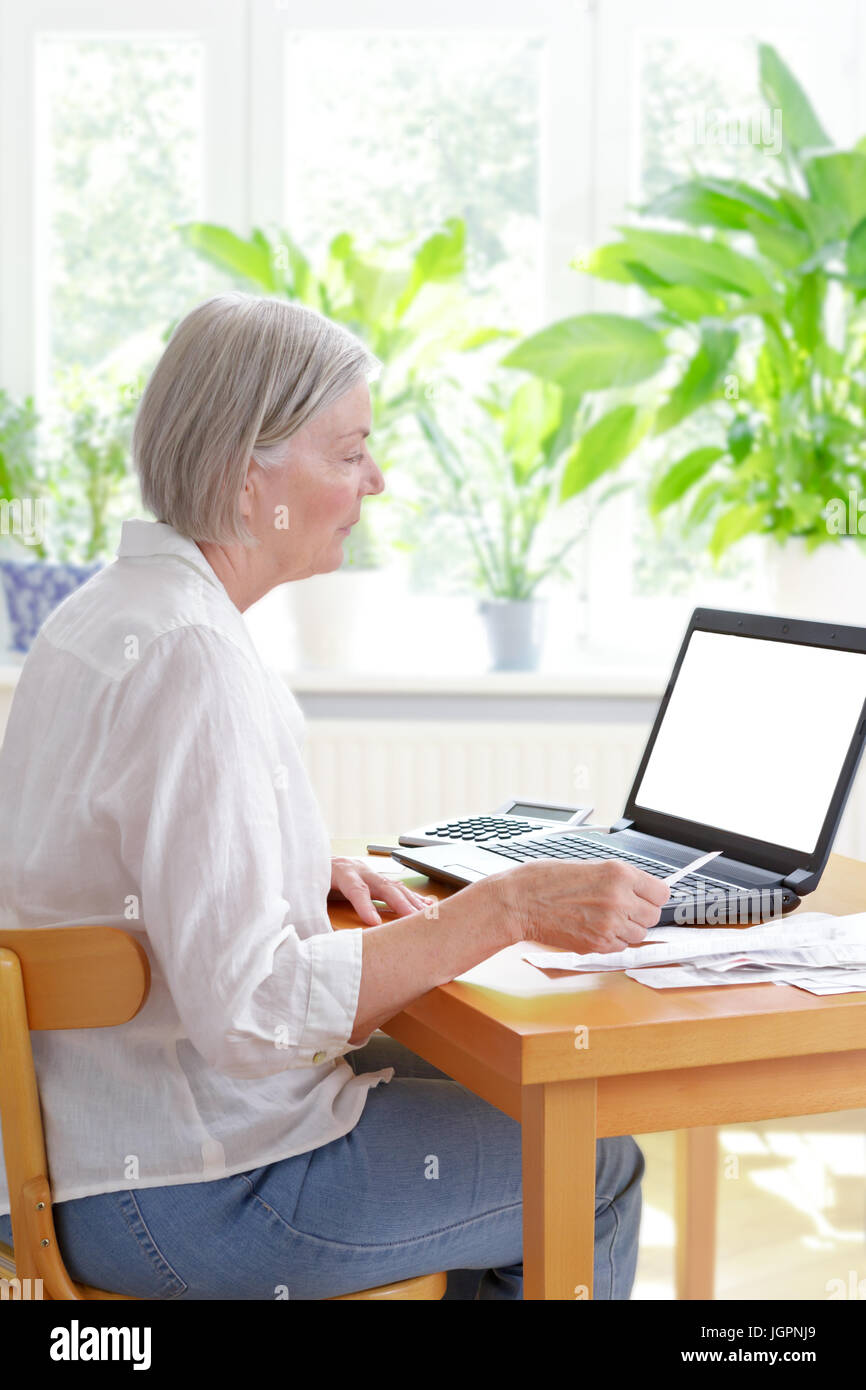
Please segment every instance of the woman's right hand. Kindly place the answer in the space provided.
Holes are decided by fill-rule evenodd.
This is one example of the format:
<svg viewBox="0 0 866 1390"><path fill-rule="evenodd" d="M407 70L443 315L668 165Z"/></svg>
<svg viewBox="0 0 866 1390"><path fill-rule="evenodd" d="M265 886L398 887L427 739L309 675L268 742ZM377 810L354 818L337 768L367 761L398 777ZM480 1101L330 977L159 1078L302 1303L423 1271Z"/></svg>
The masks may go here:
<svg viewBox="0 0 866 1390"><path fill-rule="evenodd" d="M622 861L604 860L576 863L553 859L532 860L486 880L502 895L513 940L541 942L584 954L592 952L611 953L642 942L648 928L658 923L661 908L668 899L671 891L665 881Z"/></svg>

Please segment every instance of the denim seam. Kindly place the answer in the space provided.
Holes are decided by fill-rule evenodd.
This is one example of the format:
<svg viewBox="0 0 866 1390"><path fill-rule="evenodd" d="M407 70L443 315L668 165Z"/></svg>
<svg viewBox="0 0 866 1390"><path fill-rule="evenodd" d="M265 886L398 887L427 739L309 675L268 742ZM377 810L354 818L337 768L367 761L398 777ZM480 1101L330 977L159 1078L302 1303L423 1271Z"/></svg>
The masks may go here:
<svg viewBox="0 0 866 1390"><path fill-rule="evenodd" d="M122 1214L128 1229L141 1251L146 1257L159 1277L164 1279L166 1271L180 1284L180 1288L172 1289L169 1298L177 1297L187 1291L189 1286L165 1257L149 1229L141 1211L133 1190L128 1190L120 1194L120 1205ZM123 1197L128 1197L134 1207L138 1221L150 1244L149 1246L143 1241L128 1213L124 1208Z"/></svg>
<svg viewBox="0 0 866 1390"><path fill-rule="evenodd" d="M620 1230L621 1222L616 1202L610 1202L610 1210L614 1219L614 1229L610 1241L608 1251L608 1263L610 1283L609 1288L608 1298L613 1300L615 1279L614 1270L614 1250Z"/></svg>
<svg viewBox="0 0 866 1390"><path fill-rule="evenodd" d="M472 1227L476 1223L485 1219L518 1209L523 1205L521 1201L480 1213L466 1221L435 1229L401 1241L380 1243L342 1242L298 1230L292 1226L256 1192L244 1175L252 1196L264 1209L275 1217L292 1235L324 1246L351 1251L386 1251L416 1245L426 1240L462 1231Z"/></svg>

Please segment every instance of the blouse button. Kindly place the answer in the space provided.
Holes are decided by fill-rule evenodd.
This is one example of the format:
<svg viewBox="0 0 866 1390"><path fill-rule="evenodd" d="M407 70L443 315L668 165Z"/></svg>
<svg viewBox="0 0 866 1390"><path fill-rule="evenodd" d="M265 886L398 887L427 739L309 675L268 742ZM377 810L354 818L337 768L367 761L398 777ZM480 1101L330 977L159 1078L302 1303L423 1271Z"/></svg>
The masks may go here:
<svg viewBox="0 0 866 1390"><path fill-rule="evenodd" d="M320 1063L324 1061L326 1057L326 1053L323 1051L318 1051L314 1054L313 1059L313 1063Z"/></svg>

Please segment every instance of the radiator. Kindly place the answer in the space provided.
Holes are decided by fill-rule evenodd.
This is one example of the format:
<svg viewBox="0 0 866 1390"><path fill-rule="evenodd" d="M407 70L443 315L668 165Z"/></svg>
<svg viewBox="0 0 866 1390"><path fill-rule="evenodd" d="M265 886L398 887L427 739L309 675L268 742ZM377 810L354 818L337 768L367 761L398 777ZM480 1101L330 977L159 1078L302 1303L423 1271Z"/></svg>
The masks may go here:
<svg viewBox="0 0 866 1390"><path fill-rule="evenodd" d="M621 813L650 728L644 724L557 724L360 720L307 718L305 758L313 786L332 837L391 843L390 837L437 819L484 813L513 796L594 806L593 821L605 822ZM866 776L860 768L834 847L838 852L866 861Z"/></svg>

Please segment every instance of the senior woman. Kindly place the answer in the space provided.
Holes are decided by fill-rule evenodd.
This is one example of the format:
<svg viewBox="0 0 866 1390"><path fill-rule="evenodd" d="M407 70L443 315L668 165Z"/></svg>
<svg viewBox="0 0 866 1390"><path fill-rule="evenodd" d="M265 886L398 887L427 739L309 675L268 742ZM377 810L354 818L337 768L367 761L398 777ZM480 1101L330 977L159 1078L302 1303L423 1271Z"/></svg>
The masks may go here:
<svg viewBox="0 0 866 1390"><path fill-rule="evenodd" d="M145 504L158 520L125 522L117 559L61 605L45 624L23 666L0 758L0 918L4 925L107 923L138 934L151 962L152 988L140 1015L122 1027L33 1034L59 1240L73 1279L144 1299L320 1299L439 1269L477 1272L477 1298L522 1298L520 1129L517 1123L375 1030L415 998L520 939L552 941L579 951L616 949L642 940L669 892L655 877L622 866L541 861L512 869L454 893L430 921L422 898L350 859L331 859L328 835L302 762L303 719L295 698L258 657L241 614L274 586L336 569L365 496L381 492L385 482L366 445L372 422L367 379L376 362L350 333L310 309L276 300L228 293L197 306L176 328L140 402L132 446ZM632 1138L597 1143L595 1297L628 1299L635 1271L643 1158ZM348 899L364 926L333 932L327 916L328 893ZM392 919L382 923L372 899L386 902ZM9 1214L1 1215L0 1236L10 1240ZM10 1211L4 1179L0 1213Z"/></svg>

